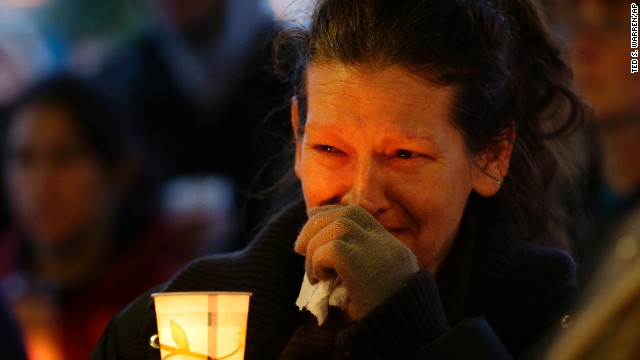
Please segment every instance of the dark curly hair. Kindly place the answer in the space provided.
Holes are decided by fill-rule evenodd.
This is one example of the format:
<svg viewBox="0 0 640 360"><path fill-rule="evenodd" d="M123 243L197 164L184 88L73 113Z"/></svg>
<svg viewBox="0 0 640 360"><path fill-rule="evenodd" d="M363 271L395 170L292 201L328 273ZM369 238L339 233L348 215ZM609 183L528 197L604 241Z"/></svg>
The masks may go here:
<svg viewBox="0 0 640 360"><path fill-rule="evenodd" d="M456 90L452 122L464 137L469 155L482 153L497 141L504 140L505 129L515 126L516 131L510 168L502 190L490 200L510 209L515 218L519 235L527 240L567 246L571 215L565 206L572 198L573 182L578 170L566 148L567 138L583 124L585 106L571 89L572 73L564 61L545 24L536 0L321 0L316 7L310 25L286 29L281 33L274 49L276 71L292 83L298 103L300 115L300 135L304 132L306 105L304 73L308 63L338 63L353 69L376 69L399 66L426 80L442 85L453 85Z"/></svg>

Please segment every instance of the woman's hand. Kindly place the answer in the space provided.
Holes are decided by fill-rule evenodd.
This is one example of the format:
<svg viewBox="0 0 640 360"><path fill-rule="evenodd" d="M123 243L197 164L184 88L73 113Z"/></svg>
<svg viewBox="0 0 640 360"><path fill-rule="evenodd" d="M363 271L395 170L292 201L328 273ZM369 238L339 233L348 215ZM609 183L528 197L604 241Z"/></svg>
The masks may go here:
<svg viewBox="0 0 640 360"><path fill-rule="evenodd" d="M417 259L410 249L386 230L365 210L357 206L348 206L330 205L310 210L309 220L302 230L295 244L295 251L306 256L306 271L312 284L320 280L329 280L335 277L341 278L349 294L351 301L349 308L352 316L359 318L366 314L385 300L404 282L413 274L419 270Z"/></svg>

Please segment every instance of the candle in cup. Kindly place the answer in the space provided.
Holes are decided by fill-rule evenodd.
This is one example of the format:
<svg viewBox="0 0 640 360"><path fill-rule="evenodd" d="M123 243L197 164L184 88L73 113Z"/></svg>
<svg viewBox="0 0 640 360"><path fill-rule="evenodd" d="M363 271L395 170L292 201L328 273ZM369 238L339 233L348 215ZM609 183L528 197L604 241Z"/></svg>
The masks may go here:
<svg viewBox="0 0 640 360"><path fill-rule="evenodd" d="M240 360L244 358L244 350L249 303L251 292L167 292L167 293L153 293L158 329L158 336L161 355L161 359L173 358L180 359L217 359Z"/></svg>

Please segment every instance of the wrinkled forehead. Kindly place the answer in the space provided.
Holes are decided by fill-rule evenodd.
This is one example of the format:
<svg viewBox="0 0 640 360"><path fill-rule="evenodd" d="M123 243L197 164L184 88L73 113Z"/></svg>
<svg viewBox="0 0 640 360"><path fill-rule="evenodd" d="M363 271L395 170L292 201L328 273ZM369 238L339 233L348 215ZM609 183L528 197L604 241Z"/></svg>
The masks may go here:
<svg viewBox="0 0 640 360"><path fill-rule="evenodd" d="M312 117L316 120L321 119L323 123L331 123L338 126L344 118L364 125L377 124L385 128L401 129L404 134L420 133L417 128L433 126L436 121L440 125L451 122L453 90L451 86L438 85L415 76L410 72L400 67L392 67L375 70L355 70L335 65L312 66L307 71L307 114L310 125Z"/></svg>
<svg viewBox="0 0 640 360"><path fill-rule="evenodd" d="M379 89L401 90L405 89L407 84L418 85L430 91L434 88L451 88L455 90L460 87L454 82L444 82L440 80L435 72L425 71L424 68L417 70L411 67L397 64L379 64L364 62L345 63L329 59L322 61L309 61L306 67L305 71L302 75L302 87L299 89L304 91L303 96L308 94L308 86L327 85L329 81L335 81L341 78L353 80L362 80L366 79L369 86L373 86ZM388 77L384 74L391 73L396 75L392 77ZM365 81L360 81L361 86Z"/></svg>

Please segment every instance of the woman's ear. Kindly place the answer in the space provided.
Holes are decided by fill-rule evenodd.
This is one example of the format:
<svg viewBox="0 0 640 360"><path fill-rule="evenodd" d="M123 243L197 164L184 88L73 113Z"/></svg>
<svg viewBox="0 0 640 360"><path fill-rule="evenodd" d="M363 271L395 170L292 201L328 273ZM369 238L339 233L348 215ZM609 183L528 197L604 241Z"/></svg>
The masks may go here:
<svg viewBox="0 0 640 360"><path fill-rule="evenodd" d="M294 170L297 177L300 178L299 166L300 162L301 154L301 143L302 139L299 138L299 133L298 129L299 123L299 113L297 99L296 97L293 97L291 103L291 122L295 143L295 161Z"/></svg>
<svg viewBox="0 0 640 360"><path fill-rule="evenodd" d="M489 197L495 195L501 187L508 172L511 156L515 140L515 125L512 121L510 125L504 129L500 134L486 150L476 158L476 165L473 187L475 192L484 197Z"/></svg>

